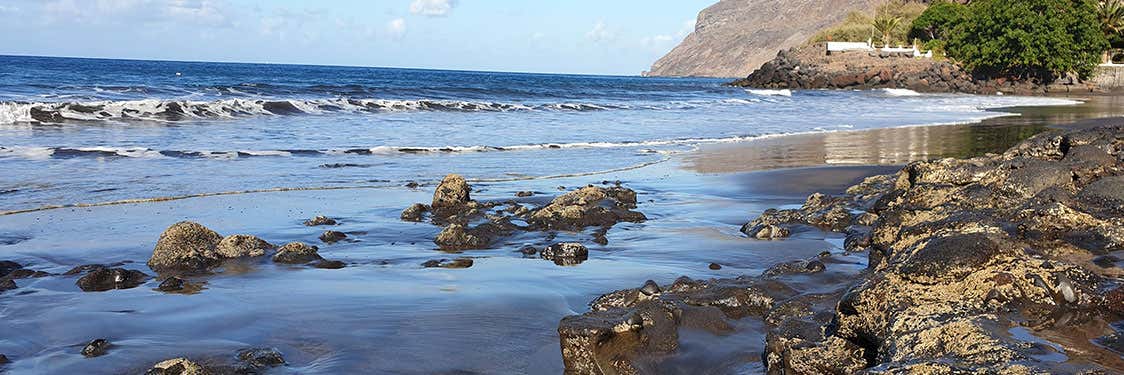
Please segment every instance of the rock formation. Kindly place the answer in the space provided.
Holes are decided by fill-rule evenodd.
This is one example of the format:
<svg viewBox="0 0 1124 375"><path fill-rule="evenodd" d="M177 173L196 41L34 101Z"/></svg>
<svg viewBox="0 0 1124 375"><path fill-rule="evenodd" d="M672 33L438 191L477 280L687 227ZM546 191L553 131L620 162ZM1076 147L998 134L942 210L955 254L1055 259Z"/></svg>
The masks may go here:
<svg viewBox="0 0 1124 375"><path fill-rule="evenodd" d="M1004 153L965 160L947 159L912 163L894 175L872 177L848 190L842 197L813 194L799 210L769 210L746 226L746 233L765 225L792 231L825 230L846 233L845 252L779 264L756 277L703 281L681 279L668 286L653 285L610 293L594 300L588 313L563 319L558 329L567 373L584 374L638 373L646 365L676 353L678 327L697 327L721 334L732 319L761 318L767 327L763 360L770 374L838 373L907 374L1000 373L1117 373L1124 370L1121 326L1113 324L1124 319L1124 286L1119 256L1124 246L1124 124L1114 126L1039 134ZM858 274L835 279L820 277L844 269L834 258L866 253L867 269ZM808 285L818 285L813 293L800 290ZM835 280L835 284L820 285L821 280ZM1069 361L1050 360L1062 356Z"/></svg>

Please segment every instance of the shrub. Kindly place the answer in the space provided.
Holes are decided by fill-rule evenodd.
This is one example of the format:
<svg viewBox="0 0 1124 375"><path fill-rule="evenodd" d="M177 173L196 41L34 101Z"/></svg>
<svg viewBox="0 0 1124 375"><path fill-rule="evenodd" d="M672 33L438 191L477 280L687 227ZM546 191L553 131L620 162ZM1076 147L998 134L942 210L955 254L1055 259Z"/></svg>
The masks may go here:
<svg viewBox="0 0 1124 375"><path fill-rule="evenodd" d="M970 15L967 6L946 0L936 0L922 13L912 22L909 35L914 38L919 38L925 41L944 39L958 25L962 23Z"/></svg>
<svg viewBox="0 0 1124 375"><path fill-rule="evenodd" d="M969 7L969 16L950 33L946 46L947 55L978 74L1050 80L1060 74L1074 72L1087 78L1101 60L1103 51L1109 46L1097 18L1094 0L975 0Z"/></svg>

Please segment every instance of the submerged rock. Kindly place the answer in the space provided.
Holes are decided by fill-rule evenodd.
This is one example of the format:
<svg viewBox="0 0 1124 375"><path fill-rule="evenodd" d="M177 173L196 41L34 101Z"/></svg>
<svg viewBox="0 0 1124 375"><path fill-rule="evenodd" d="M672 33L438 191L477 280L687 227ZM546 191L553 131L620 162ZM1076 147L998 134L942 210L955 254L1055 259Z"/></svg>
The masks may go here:
<svg viewBox="0 0 1124 375"><path fill-rule="evenodd" d="M287 364L280 352L275 349L269 348L250 348L241 350L237 354L237 358L252 368L259 369L281 366Z"/></svg>
<svg viewBox="0 0 1124 375"><path fill-rule="evenodd" d="M173 292L180 291L184 290L186 281L177 277L169 277L163 281L158 286L157 290L164 292Z"/></svg>
<svg viewBox="0 0 1124 375"><path fill-rule="evenodd" d="M24 268L18 263L11 261L0 261L0 277L3 277L16 270Z"/></svg>
<svg viewBox="0 0 1124 375"><path fill-rule="evenodd" d="M117 289L127 289L134 288L146 282L150 277L146 274L139 271L120 268L101 268L93 271L80 278L76 281L76 285L85 292L99 292Z"/></svg>
<svg viewBox="0 0 1124 375"><path fill-rule="evenodd" d="M301 242L291 242L281 247L273 257L272 260L277 263L292 264L302 264L323 259L318 252L318 248Z"/></svg>
<svg viewBox="0 0 1124 375"><path fill-rule="evenodd" d="M96 357L103 355L107 352L111 345L108 340L100 338L93 340L83 347L81 354L87 358Z"/></svg>
<svg viewBox="0 0 1124 375"><path fill-rule="evenodd" d="M553 261L557 264L562 265L574 265L579 264L588 259L588 249L583 245L579 243L558 243L546 247L541 251L540 256L544 259Z"/></svg>
<svg viewBox="0 0 1124 375"><path fill-rule="evenodd" d="M17 285L13 280L4 278L6 279L0 279L0 293L10 290L16 289L18 287Z"/></svg>
<svg viewBox="0 0 1124 375"><path fill-rule="evenodd" d="M0 365L2 365L10 363L10 360L5 355L1 354L0 355Z"/></svg>
<svg viewBox="0 0 1124 375"><path fill-rule="evenodd" d="M337 221L331 218L324 216L317 216L313 218L305 221L304 224L306 226L326 226L337 225L338 223Z"/></svg>
<svg viewBox="0 0 1124 375"><path fill-rule="evenodd" d="M151 257L147 263L149 267L158 272L171 271L193 271L204 270L216 266L220 258L217 248L223 237L217 233L197 223L184 221L172 225L161 234Z"/></svg>
<svg viewBox="0 0 1124 375"><path fill-rule="evenodd" d="M474 265L474 260L466 257L461 257L452 260L446 259L434 260L430 260L423 263L422 266L426 268L437 268L460 269L469 268Z"/></svg>
<svg viewBox="0 0 1124 375"><path fill-rule="evenodd" d="M315 268L326 269L341 269L346 267L346 263L341 261L335 260L322 260L315 263L314 266Z"/></svg>

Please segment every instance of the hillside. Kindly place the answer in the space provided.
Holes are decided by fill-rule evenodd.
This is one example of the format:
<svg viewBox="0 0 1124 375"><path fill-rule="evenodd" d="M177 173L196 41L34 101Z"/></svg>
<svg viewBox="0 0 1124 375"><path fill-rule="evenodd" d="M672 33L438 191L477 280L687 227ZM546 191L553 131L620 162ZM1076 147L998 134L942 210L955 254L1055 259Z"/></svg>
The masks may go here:
<svg viewBox="0 0 1124 375"><path fill-rule="evenodd" d="M866 11L887 0L722 0L700 12L695 29L684 41L665 56L654 63L648 75L653 76L679 76L744 77L777 55L778 51L784 50L803 44L818 31L839 22L852 10Z"/></svg>

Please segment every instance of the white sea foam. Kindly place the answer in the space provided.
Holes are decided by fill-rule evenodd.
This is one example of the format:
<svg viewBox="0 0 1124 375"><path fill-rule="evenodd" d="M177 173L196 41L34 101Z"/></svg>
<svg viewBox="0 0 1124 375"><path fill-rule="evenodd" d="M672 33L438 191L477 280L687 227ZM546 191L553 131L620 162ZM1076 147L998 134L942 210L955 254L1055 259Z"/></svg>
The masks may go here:
<svg viewBox="0 0 1124 375"><path fill-rule="evenodd" d="M774 90L764 89L748 89L745 91L753 95L764 96L778 96L791 97L793 93L788 89L778 89Z"/></svg>
<svg viewBox="0 0 1124 375"><path fill-rule="evenodd" d="M887 96L921 96L922 94L912 90L907 89L891 88L885 88L880 90Z"/></svg>
<svg viewBox="0 0 1124 375"><path fill-rule="evenodd" d="M18 146L14 147L0 147L0 157L15 157L33 160L42 160L49 159L55 150L49 147L23 147Z"/></svg>

